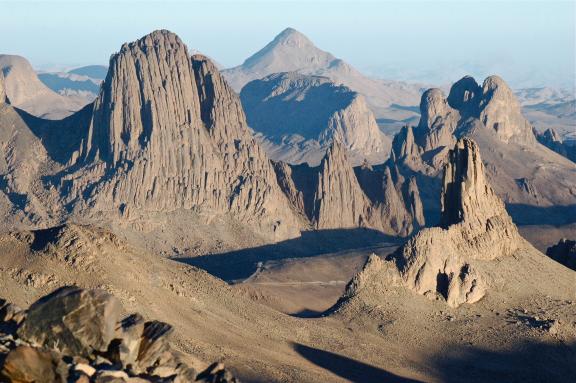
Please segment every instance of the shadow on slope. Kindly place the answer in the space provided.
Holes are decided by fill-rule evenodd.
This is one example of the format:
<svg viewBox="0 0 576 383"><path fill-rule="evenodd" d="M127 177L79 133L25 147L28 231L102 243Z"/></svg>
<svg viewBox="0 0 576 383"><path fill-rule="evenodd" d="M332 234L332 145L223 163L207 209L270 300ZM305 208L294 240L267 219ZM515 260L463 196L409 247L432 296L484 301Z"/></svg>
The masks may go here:
<svg viewBox="0 0 576 383"><path fill-rule="evenodd" d="M523 225L553 225L558 226L576 223L576 204L561 206L562 205L544 207L524 204L509 204L505 205L507 210L512 217L515 224L520 226Z"/></svg>
<svg viewBox="0 0 576 383"><path fill-rule="evenodd" d="M473 382L546 382L550 383L559 382L576 382L576 343L568 344L552 344L530 341L516 345L511 351L496 351L460 346L450 348L431 362L439 373L438 380L448 383Z"/></svg>
<svg viewBox="0 0 576 383"><path fill-rule="evenodd" d="M54 161L63 164L68 162L73 152L81 146L82 140L87 134L92 114L93 104L88 104L83 108L70 116L60 120L48 120L36 117L18 108L14 108L33 134L40 139L50 158Z"/></svg>
<svg viewBox="0 0 576 383"><path fill-rule="evenodd" d="M389 383L418 383L419 381L398 376L383 369L346 357L331 352L309 347L298 343L294 345L294 350L303 357L314 364L327 370L344 379L357 383L380 383L384 382Z"/></svg>
<svg viewBox="0 0 576 383"><path fill-rule="evenodd" d="M401 239L385 235L376 230L360 228L353 229L337 229L302 232L300 237L272 244L252 248L237 250L219 254L211 254L198 257L180 257L175 260L203 269L215 276L229 282L246 279L256 271L260 262L289 258L308 257L324 254L354 249L367 249L392 243L400 243Z"/></svg>

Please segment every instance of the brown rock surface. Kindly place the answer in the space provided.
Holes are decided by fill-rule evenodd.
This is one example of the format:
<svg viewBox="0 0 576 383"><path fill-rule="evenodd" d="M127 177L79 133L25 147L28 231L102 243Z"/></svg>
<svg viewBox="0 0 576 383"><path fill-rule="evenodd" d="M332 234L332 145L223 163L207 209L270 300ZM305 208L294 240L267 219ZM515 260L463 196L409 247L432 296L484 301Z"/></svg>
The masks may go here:
<svg viewBox="0 0 576 383"><path fill-rule="evenodd" d="M1 104L7 101L6 98L6 94L4 84L4 76L1 70L0 72L0 104Z"/></svg>
<svg viewBox="0 0 576 383"><path fill-rule="evenodd" d="M359 228L358 227L375 229L387 234L406 236L424 225L423 211L417 186L413 179L406 179L397 173L391 174L392 170L385 166L376 171L367 164L355 169L350 164L346 149L339 140L335 140L328 149L319 167L311 168L306 164L291 167L282 163L276 164L278 180L289 199L292 207L308 219L311 225L317 229Z"/></svg>
<svg viewBox="0 0 576 383"><path fill-rule="evenodd" d="M442 185L440 179L447 156L447 152L460 137L470 137L478 144L485 166L485 173L497 195L505 202L510 213L517 224L530 225L563 225L572 223L571 215L575 214L576 167L570 162L536 142L531 126L523 116L517 99L503 80L495 75L486 79L482 87L471 77L464 77L453 85L446 100L440 90L432 89L424 93L420 106L422 119L416 128L404 127L393 140L391 161L403 176L416 178L428 222L438 222L441 209L438 198ZM563 205L566 209L552 209L557 205Z"/></svg>
<svg viewBox="0 0 576 383"><path fill-rule="evenodd" d="M335 141L330 147L320 166L320 172L314 202L313 220L318 229L325 229L345 227L355 227L368 226L371 218L370 202L358 183L352 167L348 162L345 148L339 141Z"/></svg>
<svg viewBox="0 0 576 383"><path fill-rule="evenodd" d="M388 157L391 143L390 139L380 131L373 114L369 109L363 96L342 85L335 84L326 77L308 75L292 72L274 74L251 82L244 87L240 95L249 123L269 155L275 161L280 161L296 164L306 162L311 166L317 166L321 161L327 149L333 140L338 139L348 151L348 157L353 165L360 165L365 159L374 164L382 163Z"/></svg>
<svg viewBox="0 0 576 383"><path fill-rule="evenodd" d="M23 339L33 344L52 349L56 349L66 355L80 355L86 357L96 351L104 352L114 337L116 324L119 320L121 307L118 301L112 296L102 291L95 290L89 291L71 287L67 287L58 290L38 301L29 308L26 318L18 330L18 335Z"/></svg>
<svg viewBox="0 0 576 383"><path fill-rule="evenodd" d="M28 346L19 346L11 351L3 362L3 366L0 372L0 378L4 381L11 383L67 383L68 373L66 366L56 353L42 350Z"/></svg>
<svg viewBox="0 0 576 383"><path fill-rule="evenodd" d="M502 203L486 180L478 146L471 140L462 138L450 152L443 179L441 227L424 229L398 250L394 256L404 283L410 288L421 294L433 296L441 295L450 306L457 306L463 303L474 303L483 297L488 287L485 278L477 271L474 260L490 260L511 255L520 246L522 239Z"/></svg>
<svg viewBox="0 0 576 383"><path fill-rule="evenodd" d="M298 223L277 183L273 167L263 151L250 136L239 100L210 61L199 55L190 58L186 47L177 36L167 31L156 31L135 42L123 45L119 53L110 58L110 72L94 105L94 111L88 134L77 157L80 170L63 178L63 184L72 181L68 201L81 196L90 207L88 211L131 218L153 212L165 213L182 209L206 215L229 215L243 222L251 222L276 239L297 235ZM85 206L81 204L76 207L82 211Z"/></svg>
<svg viewBox="0 0 576 383"><path fill-rule="evenodd" d="M87 290L75 287L63 287L31 304L25 321L17 326L16 330L9 328L5 320L0 320L0 381L10 383L24 383L109 382L154 382L158 381L178 383L197 382L239 382L221 362L210 365L198 374L184 360L186 356L174 350L167 338L174 331L171 325L158 321L144 322L140 314L133 314L119 322L120 303L114 297L102 290Z"/></svg>

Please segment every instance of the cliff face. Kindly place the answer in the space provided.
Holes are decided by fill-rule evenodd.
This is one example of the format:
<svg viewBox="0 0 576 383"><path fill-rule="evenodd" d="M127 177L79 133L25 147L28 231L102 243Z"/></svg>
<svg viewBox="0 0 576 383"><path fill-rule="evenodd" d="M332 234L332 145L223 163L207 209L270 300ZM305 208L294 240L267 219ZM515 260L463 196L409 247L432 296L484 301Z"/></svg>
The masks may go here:
<svg viewBox="0 0 576 383"><path fill-rule="evenodd" d="M239 100L207 58L197 55L190 58L186 47L177 36L167 31L156 31L135 42L123 45L120 51L111 58L109 72L96 101L88 134L81 149L75 156L75 166L81 170L66 177L64 182L73 181L70 190L73 198L81 197L80 207L88 207L89 211L110 213L128 217L148 212L168 212L181 209L210 214L228 214L245 222L256 222L279 238L296 234L300 226L277 183L273 167L262 150L250 135Z"/></svg>
<svg viewBox="0 0 576 383"><path fill-rule="evenodd" d="M360 187L353 170L346 157L344 148L337 140L328 150L321 164L315 196L314 212L312 218L317 228L324 229L346 227L353 227L370 226L369 221L371 219L370 202Z"/></svg>
<svg viewBox="0 0 576 383"><path fill-rule="evenodd" d="M346 148L336 139L331 145L319 166L311 168L304 164L291 167L284 163L276 163L276 168L280 185L291 202L292 207L306 217L312 226L318 229L329 229L362 227L374 229L390 235L406 236L424 226L423 208L418 189L414 179L402 177L396 170L385 165L374 169L366 163L359 167L353 168L348 158Z"/></svg>
<svg viewBox="0 0 576 383"><path fill-rule="evenodd" d="M294 164L305 162L312 166L317 166L321 161L327 149L333 140L338 139L348 151L348 156L354 165L360 165L366 158L371 164L382 163L388 157L390 146L390 139L380 132L374 116L367 106L364 97L344 86L335 84L326 77L307 75L292 72L273 74L262 79L252 81L243 88L240 95L251 127L259 136L272 159L276 161L282 161Z"/></svg>
<svg viewBox="0 0 576 383"><path fill-rule="evenodd" d="M520 245L522 240L503 204L486 180L478 146L471 139L461 139L450 152L448 161L445 167L441 197L442 202L441 227L425 229L412 238L393 255L402 278L407 287L419 293L433 297L442 296L452 306L475 302L483 297L488 286L484 276L479 272L474 264L476 260L490 260L511 255Z"/></svg>
<svg viewBox="0 0 576 383"><path fill-rule="evenodd" d="M4 76L1 70L0 73L0 104L2 104L6 102L6 94L4 84Z"/></svg>
<svg viewBox="0 0 576 383"><path fill-rule="evenodd" d="M496 76L489 76L481 86L471 77L464 77L453 85L447 98L439 89L430 89L423 94L420 105L421 117L418 127L404 127L393 139L391 161L405 177L416 177L428 222L439 222L441 208L438 197L442 186L441 180L442 170L448 157L447 153L460 137L473 138L479 147L485 162L486 174L498 196L504 200L516 222L535 225L544 223L561 224L570 220L566 217L574 214L576 184L573 180L576 169L573 164L560 157L537 142L529 122L522 116L519 103L510 89L502 79ZM564 211L557 211L552 214L539 213L542 206L563 205L569 207ZM559 182L563 184L561 188L549 186Z"/></svg>

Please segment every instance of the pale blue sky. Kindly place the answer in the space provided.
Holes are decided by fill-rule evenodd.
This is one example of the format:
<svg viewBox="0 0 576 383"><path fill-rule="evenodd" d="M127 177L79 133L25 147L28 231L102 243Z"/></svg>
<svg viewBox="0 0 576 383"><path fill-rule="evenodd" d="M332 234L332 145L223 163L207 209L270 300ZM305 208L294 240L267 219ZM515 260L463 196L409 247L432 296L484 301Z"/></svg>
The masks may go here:
<svg viewBox="0 0 576 383"><path fill-rule="evenodd" d="M24 55L37 68L64 67L91 64L107 64L108 58L126 41L131 41L155 29L164 28L178 33L188 45L212 57L225 66L237 65L268 42L285 27L293 27L305 34L320 47L372 74L389 78L413 78L436 81L460 71L476 72L477 76L496 71L521 86L523 82L573 85L576 59L576 1L532 1L447 1L210 1L0 1L0 52Z"/></svg>

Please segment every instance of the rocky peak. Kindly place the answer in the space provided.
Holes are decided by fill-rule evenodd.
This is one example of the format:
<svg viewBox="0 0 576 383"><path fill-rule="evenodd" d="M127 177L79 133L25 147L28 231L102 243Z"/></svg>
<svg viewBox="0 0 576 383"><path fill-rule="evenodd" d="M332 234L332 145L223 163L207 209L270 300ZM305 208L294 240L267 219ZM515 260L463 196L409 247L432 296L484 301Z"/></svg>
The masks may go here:
<svg viewBox="0 0 576 383"><path fill-rule="evenodd" d="M316 227L320 229L366 226L368 221L369 200L362 190L347 157L346 149L339 140L334 140L321 163L317 186L315 194L315 203L313 217Z"/></svg>
<svg viewBox="0 0 576 383"><path fill-rule="evenodd" d="M521 238L502 202L496 195L486 180L478 146L470 139L464 138L459 140L449 154L448 161L445 167L441 199L442 203L442 226L422 230L412 238L393 255L403 280L407 287L432 298L442 297L451 306L475 302L483 297L488 287L485 277L476 266L476 260L490 260L511 255L520 246Z"/></svg>
<svg viewBox="0 0 576 383"><path fill-rule="evenodd" d="M221 75L215 64L205 56L200 54L194 54L191 59L196 82L200 105L200 117L205 126L209 131L212 137L220 145L235 139L246 139L246 133L248 130L245 114L239 99Z"/></svg>
<svg viewBox="0 0 576 383"><path fill-rule="evenodd" d="M479 104L479 120L489 129L493 129L496 133L499 139L505 142L513 141L524 144L533 144L535 140L530 124L522 115L520 105L515 95L505 82L499 77L494 75L486 78L482 87L482 98Z"/></svg>
<svg viewBox="0 0 576 383"><path fill-rule="evenodd" d="M473 77L469 76L465 76L452 85L447 101L451 107L467 114L471 114L475 113L480 98L482 94L482 89Z"/></svg>
<svg viewBox="0 0 576 383"><path fill-rule="evenodd" d="M420 106L421 118L420 125L429 127L433 126L437 118L444 116L450 112L450 108L443 92L443 91L437 88L432 88L425 91L422 96Z"/></svg>
<svg viewBox="0 0 576 383"><path fill-rule="evenodd" d="M444 94L440 89L432 88L423 93L420 106L421 116L417 132L418 133L417 142L425 151L442 146L448 146L453 144L453 135L457 127L460 116L457 110L451 108L446 99Z"/></svg>
<svg viewBox="0 0 576 383"><path fill-rule="evenodd" d="M389 156L390 140L379 129L375 118L363 96L342 85L338 85L326 77L291 72L274 74L250 82L242 89L240 96L247 115L249 124L259 135L272 160L293 163L307 162L310 166L316 166L321 162L323 154L334 139L339 139L345 146L348 151L348 157L355 166L366 159L373 163L381 163Z"/></svg>
<svg viewBox="0 0 576 383"><path fill-rule="evenodd" d="M545 130L543 134L543 139L544 139L550 142L558 142L562 143L562 140L558 133L557 133L555 129L551 128L549 128Z"/></svg>
<svg viewBox="0 0 576 383"><path fill-rule="evenodd" d="M444 170L443 184L441 201L442 205L441 216L441 224L445 227L462 222L476 219L481 220L500 214L505 211L504 205L501 200L497 197L485 178L484 167L480 157L480 152L476 143L470 139L464 138L458 141L455 146L449 153L449 158Z"/></svg>
<svg viewBox="0 0 576 383"><path fill-rule="evenodd" d="M189 56L187 48L177 36L164 30L153 32L137 41L123 45L120 51L111 58L109 72L95 103L92 121L74 174L67 177L73 181L70 199L76 197L80 208L86 206L91 211L118 214L123 218L134 218L152 211L166 213L181 209L189 211L208 211L212 214L230 215L244 222L257 220L274 239L297 235L299 225L277 183L273 167L266 155L250 134L238 96L228 86L213 63L202 55Z"/></svg>
<svg viewBox="0 0 576 383"><path fill-rule="evenodd" d="M146 147L167 142L170 137L182 136L184 127L198 121L199 101L191 63L186 47L176 35L166 30L153 32L134 42L124 44L119 52L111 57L107 78L103 83L101 92L94 104L94 111L85 153L90 158L98 157L114 166L123 161L133 161Z"/></svg>
<svg viewBox="0 0 576 383"><path fill-rule="evenodd" d="M571 269L576 271L576 241L562 238L557 244L549 247L546 251L546 255L558 262Z"/></svg>
<svg viewBox="0 0 576 383"><path fill-rule="evenodd" d="M313 44L305 35L293 28L288 27L276 36L272 42L272 44L277 45L282 45L289 46L295 48L301 48L309 46L313 46Z"/></svg>

